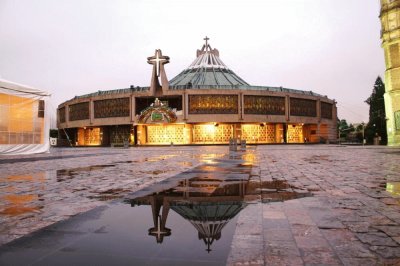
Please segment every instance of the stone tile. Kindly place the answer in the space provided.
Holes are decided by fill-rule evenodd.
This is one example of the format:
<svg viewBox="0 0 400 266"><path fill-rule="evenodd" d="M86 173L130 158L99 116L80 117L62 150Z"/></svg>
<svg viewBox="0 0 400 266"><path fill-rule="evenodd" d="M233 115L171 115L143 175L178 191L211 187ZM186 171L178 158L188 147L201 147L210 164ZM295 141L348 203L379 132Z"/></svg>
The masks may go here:
<svg viewBox="0 0 400 266"><path fill-rule="evenodd" d="M357 233L356 235L359 240L364 243L373 246L377 246L394 247L398 247L398 244L391 238L384 233L378 232L370 232L368 233Z"/></svg>
<svg viewBox="0 0 400 266"><path fill-rule="evenodd" d="M369 266L382 265L380 264L378 259L368 258L349 258L343 257L345 258L341 258L343 265L348 266L353 266L358 265Z"/></svg>
<svg viewBox="0 0 400 266"><path fill-rule="evenodd" d="M264 235L264 239L268 241L268 240L277 241L293 241L293 237L292 233L290 229L267 229L263 231Z"/></svg>
<svg viewBox="0 0 400 266"><path fill-rule="evenodd" d="M382 257L386 259L399 259L400 257L400 247L379 246L372 246L371 245L370 250L373 251Z"/></svg>
<svg viewBox="0 0 400 266"><path fill-rule="evenodd" d="M264 252L266 256L288 257L299 257L300 255L299 249L297 248L296 244L292 241L287 240L283 241L273 240L274 241L268 240L266 240L266 243Z"/></svg>
<svg viewBox="0 0 400 266"><path fill-rule="evenodd" d="M386 234L389 236L394 237L400 237L400 225L396 225L398 226L373 226L373 228L385 233Z"/></svg>
<svg viewBox="0 0 400 266"><path fill-rule="evenodd" d="M340 260L336 257L334 253L328 252L313 252L307 251L302 253L302 258L304 262L304 265L308 266L309 265L343 265Z"/></svg>
<svg viewBox="0 0 400 266"><path fill-rule="evenodd" d="M279 229L288 229L290 228L289 221L288 223L287 219L264 219L263 222L263 228L264 230Z"/></svg>
<svg viewBox="0 0 400 266"><path fill-rule="evenodd" d="M296 257L276 256L271 256L267 255L266 257L265 255L265 264L263 265L267 265L286 266L300 266L304 265L302 258L299 256L300 257Z"/></svg>
<svg viewBox="0 0 400 266"><path fill-rule="evenodd" d="M284 212L282 211L265 211L264 209L263 214L264 219L273 220L279 220L286 219L286 216Z"/></svg>
<svg viewBox="0 0 400 266"><path fill-rule="evenodd" d="M347 229L348 228L351 231L357 233L365 233L373 231L377 231L372 229L369 222L343 222L343 223Z"/></svg>

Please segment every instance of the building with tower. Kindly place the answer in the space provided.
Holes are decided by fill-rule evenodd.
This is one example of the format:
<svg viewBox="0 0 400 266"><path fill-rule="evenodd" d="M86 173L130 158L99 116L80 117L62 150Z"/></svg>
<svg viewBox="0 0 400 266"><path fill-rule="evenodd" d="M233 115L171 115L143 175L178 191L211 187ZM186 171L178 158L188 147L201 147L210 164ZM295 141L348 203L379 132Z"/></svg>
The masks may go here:
<svg viewBox="0 0 400 266"><path fill-rule="evenodd" d="M95 145L115 145L124 143L134 145L149 145L226 144L233 138L256 144L279 143L302 143L306 142L317 143L337 140L337 110L335 101L314 92L290 89L281 87L255 86L250 85L223 63L218 50L211 47L206 36L204 45L197 51L195 60L185 69L175 77L168 81L165 68L169 61L169 57L162 55L161 50L156 50L154 56L148 57L148 63L152 65L151 83L149 87L133 87L122 89L96 92L76 97L59 105L57 122L61 133L68 137L72 145L80 146Z"/></svg>
<svg viewBox="0 0 400 266"><path fill-rule="evenodd" d="M381 8L380 17L382 30L381 31L382 46L384 50L386 67L385 78L385 87L386 91L384 96L387 125L388 145L393 146L400 146L400 0L381 0Z"/></svg>

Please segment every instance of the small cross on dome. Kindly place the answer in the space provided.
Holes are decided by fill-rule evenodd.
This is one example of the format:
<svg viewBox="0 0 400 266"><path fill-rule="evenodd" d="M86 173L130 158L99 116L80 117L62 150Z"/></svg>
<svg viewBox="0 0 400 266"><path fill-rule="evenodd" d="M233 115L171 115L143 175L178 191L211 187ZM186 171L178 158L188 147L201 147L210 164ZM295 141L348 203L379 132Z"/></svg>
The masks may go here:
<svg viewBox="0 0 400 266"><path fill-rule="evenodd" d="M208 44L208 40L211 39L206 36L203 40L205 40L205 45L207 48Z"/></svg>

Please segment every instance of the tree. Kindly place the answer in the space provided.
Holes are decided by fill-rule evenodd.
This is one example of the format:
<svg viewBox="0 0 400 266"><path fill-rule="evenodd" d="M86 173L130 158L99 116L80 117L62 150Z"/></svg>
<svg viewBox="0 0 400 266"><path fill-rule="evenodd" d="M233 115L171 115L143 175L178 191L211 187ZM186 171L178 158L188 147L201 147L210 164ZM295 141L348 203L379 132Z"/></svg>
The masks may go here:
<svg viewBox="0 0 400 266"><path fill-rule="evenodd" d="M387 143L386 121L385 106L384 100L385 86L380 76L378 76L375 82L373 90L371 95L365 102L370 106L369 113L369 121L367 126L365 130L365 136L368 143L372 143L375 136L376 137L380 137L382 145Z"/></svg>
<svg viewBox="0 0 400 266"><path fill-rule="evenodd" d="M346 139L348 134L350 130L350 128L346 120L344 119L340 120L339 120L337 125L338 125L339 134L339 138L341 139L343 139L341 138Z"/></svg>

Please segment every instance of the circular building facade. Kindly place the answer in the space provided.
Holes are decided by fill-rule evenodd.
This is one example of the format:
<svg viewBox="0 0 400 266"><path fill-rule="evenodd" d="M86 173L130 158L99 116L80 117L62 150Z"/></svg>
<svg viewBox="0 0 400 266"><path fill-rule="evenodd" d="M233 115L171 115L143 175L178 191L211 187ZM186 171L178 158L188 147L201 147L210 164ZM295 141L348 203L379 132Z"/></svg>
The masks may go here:
<svg viewBox="0 0 400 266"><path fill-rule="evenodd" d="M281 143L295 143L337 141L337 110L335 101L313 92L289 89L281 87L251 86L225 65L219 57L219 50L211 48L206 37L206 42L201 49L197 51L197 56L193 63L168 82L164 66L169 62L169 57L162 55L161 50L156 50L154 56L148 58L148 63L152 65L153 69L150 87L132 87L118 90L102 91L76 97L59 105L57 119L59 131L75 146L107 145L166 145L175 144L179 145L196 144L227 144L232 137L254 144Z"/></svg>

